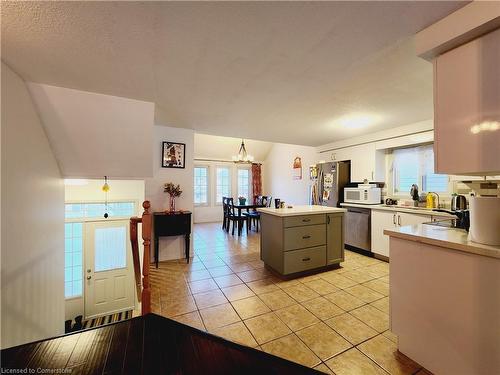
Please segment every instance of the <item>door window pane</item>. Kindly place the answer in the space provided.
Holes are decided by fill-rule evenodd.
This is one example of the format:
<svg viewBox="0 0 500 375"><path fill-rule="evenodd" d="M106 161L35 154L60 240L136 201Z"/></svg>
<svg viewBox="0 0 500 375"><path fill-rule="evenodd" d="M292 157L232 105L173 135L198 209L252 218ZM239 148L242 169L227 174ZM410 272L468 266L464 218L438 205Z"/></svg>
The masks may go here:
<svg viewBox="0 0 500 375"><path fill-rule="evenodd" d="M194 204L199 205L204 205L208 204L208 167L194 167Z"/></svg>
<svg viewBox="0 0 500 375"><path fill-rule="evenodd" d="M238 169L238 197L245 197L247 200L247 202L250 202L249 196L250 188L250 173L249 169Z"/></svg>
<svg viewBox="0 0 500 375"><path fill-rule="evenodd" d="M106 228L95 228L95 241L94 245L95 257L95 261L94 268L95 272L106 271L126 267L126 257L127 245L126 247L127 236L125 227L110 227Z"/></svg>
<svg viewBox="0 0 500 375"><path fill-rule="evenodd" d="M216 203L222 203L222 197L230 197L230 186L231 182L230 175L230 171L228 167L217 167L216 172Z"/></svg>

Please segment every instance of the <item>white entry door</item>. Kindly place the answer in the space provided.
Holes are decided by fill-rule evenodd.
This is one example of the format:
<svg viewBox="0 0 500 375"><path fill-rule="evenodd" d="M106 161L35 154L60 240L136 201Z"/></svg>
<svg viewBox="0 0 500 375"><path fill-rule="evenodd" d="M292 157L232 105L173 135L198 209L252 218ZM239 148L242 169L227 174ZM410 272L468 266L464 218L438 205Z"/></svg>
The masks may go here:
<svg viewBox="0 0 500 375"><path fill-rule="evenodd" d="M134 293L133 272L129 233L129 221L103 221L86 224L86 238L85 243L86 251L84 276L85 288L85 317L88 318L117 312L134 308Z"/></svg>

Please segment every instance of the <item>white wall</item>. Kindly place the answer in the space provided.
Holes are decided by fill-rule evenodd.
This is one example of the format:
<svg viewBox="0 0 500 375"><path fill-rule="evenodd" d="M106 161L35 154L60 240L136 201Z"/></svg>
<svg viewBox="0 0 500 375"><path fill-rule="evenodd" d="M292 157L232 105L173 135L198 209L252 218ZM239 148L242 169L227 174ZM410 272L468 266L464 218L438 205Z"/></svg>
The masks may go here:
<svg viewBox="0 0 500 375"><path fill-rule="evenodd" d="M2 124L1 195L2 199L1 258L1 347L3 348L50 337L64 333L64 187L60 171L44 130L24 81L2 62L1 86Z"/></svg>
<svg viewBox="0 0 500 375"><path fill-rule="evenodd" d="M241 144L242 139L238 138L217 136L195 133L194 138L194 155L195 159L224 160L232 161L232 155L237 155ZM254 157L254 161L263 161L272 147L273 143L249 139L245 139L244 141L247 152Z"/></svg>
<svg viewBox="0 0 500 375"><path fill-rule="evenodd" d="M290 204L298 205L309 204L309 188L310 184L309 175L309 166L317 163L319 159L319 155L314 147L275 143L271 149L264 163L265 167L263 171L264 176L263 181L263 193L266 195L272 195L273 199L278 198ZM293 180L292 170L293 162L296 155L302 158L302 180Z"/></svg>
<svg viewBox="0 0 500 375"><path fill-rule="evenodd" d="M29 83L29 88L39 112L56 157L59 162L63 176L97 178L106 175L118 178L143 178L152 176L152 160L149 151L152 147L154 116L154 103L113 96L33 83Z"/></svg>
<svg viewBox="0 0 500 375"><path fill-rule="evenodd" d="M241 168L251 169L251 165L239 165L232 162L212 161L201 161L195 160L195 166L207 166L209 169L209 203L205 206L194 206L194 223L221 222L223 215L221 203L216 203L216 189L215 185L216 177L216 168L220 166L223 167L229 167L231 175L231 189L230 194L236 202L238 195L237 174L238 169ZM251 183L251 170L250 172L250 189L249 196L252 197L253 195Z"/></svg>
<svg viewBox="0 0 500 375"><path fill-rule="evenodd" d="M108 193L108 201L134 201L136 204L136 211L134 215L141 216L143 211L142 205L145 195L145 185L143 180L116 180L110 179L108 182L110 189ZM99 202L104 201L104 194L102 191L103 180L86 180L86 183L81 185L74 185L66 184L65 189L65 202L69 203L84 202ZM79 298L73 298L65 300L65 319L73 319L79 315L84 315L84 301L83 296ZM142 262L142 254L143 246L141 246L141 226L139 225L138 237L139 239L139 257ZM86 249L84 241L84 259L83 264L85 264ZM134 289L134 295L136 298L135 287ZM136 299L136 307L139 302Z"/></svg>
<svg viewBox="0 0 500 375"><path fill-rule="evenodd" d="M193 164L194 134L193 130L156 125L154 128L154 137L153 146L151 151L153 156L153 177L145 180L145 195L147 200L151 200L152 212L157 211L163 211L169 208L169 198L168 194L163 192L163 187L165 183L170 182L180 185L183 192L181 196L176 199L176 209L187 210L193 212ZM162 141L167 141L185 143L186 147L185 169L163 168L161 166L162 146ZM160 260L184 258L184 237L168 237L160 239Z"/></svg>

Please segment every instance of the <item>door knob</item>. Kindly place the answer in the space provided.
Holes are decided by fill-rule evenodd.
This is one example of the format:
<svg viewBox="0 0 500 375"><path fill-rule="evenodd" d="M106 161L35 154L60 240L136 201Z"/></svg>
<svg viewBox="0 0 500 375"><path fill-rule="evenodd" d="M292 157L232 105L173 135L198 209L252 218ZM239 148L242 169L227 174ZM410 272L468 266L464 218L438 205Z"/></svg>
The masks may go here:
<svg viewBox="0 0 500 375"><path fill-rule="evenodd" d="M89 275L85 278L88 280L89 280L93 277L90 275Z"/></svg>

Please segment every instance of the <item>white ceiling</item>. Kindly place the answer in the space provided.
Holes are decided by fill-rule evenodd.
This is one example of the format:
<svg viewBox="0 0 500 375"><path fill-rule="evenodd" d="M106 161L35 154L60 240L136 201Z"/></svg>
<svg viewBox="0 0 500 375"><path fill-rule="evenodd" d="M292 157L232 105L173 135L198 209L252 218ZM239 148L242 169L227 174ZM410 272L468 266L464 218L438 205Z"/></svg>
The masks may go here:
<svg viewBox="0 0 500 375"><path fill-rule="evenodd" d="M242 141L240 138L217 136L195 133L194 138L194 158L199 159L226 160L231 160L232 155L237 155ZM245 147L248 153L253 156L255 161L264 161L273 145L273 143L262 141L244 139Z"/></svg>
<svg viewBox="0 0 500 375"><path fill-rule="evenodd" d="M26 80L53 85L154 102L156 106L156 124L191 128L202 133L308 145L318 145L360 134L432 118L432 66L414 55L412 35L462 6L465 2L441 1L427 2L88 2L2 2L2 59ZM361 129L345 129L338 120L351 115L365 116L369 126Z"/></svg>

